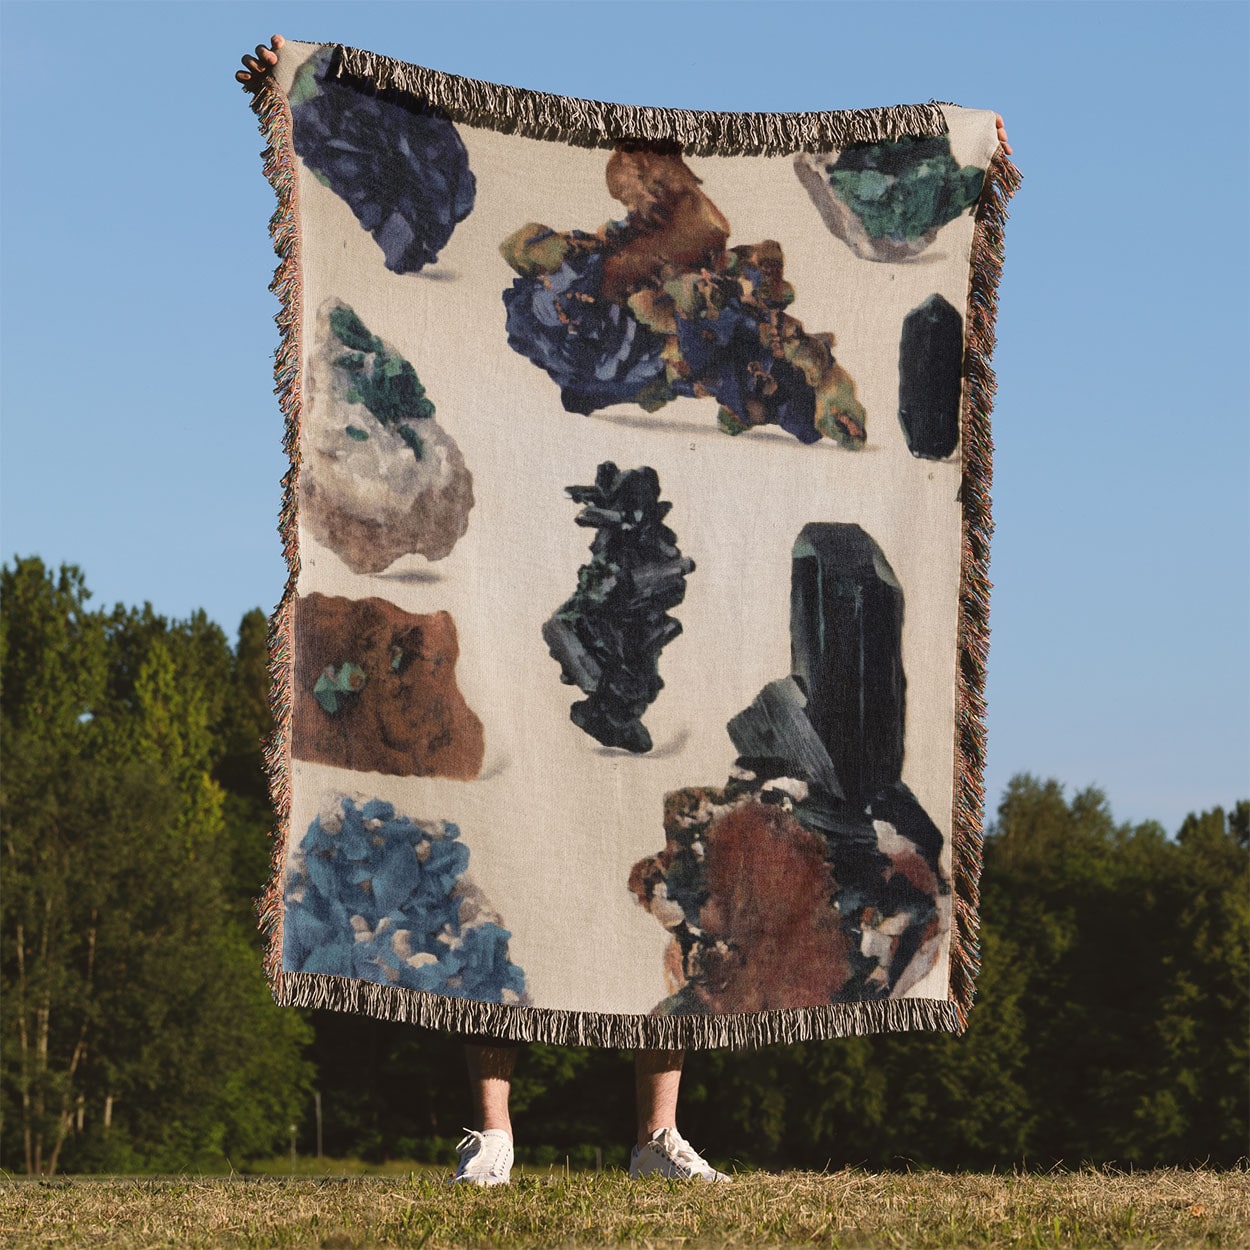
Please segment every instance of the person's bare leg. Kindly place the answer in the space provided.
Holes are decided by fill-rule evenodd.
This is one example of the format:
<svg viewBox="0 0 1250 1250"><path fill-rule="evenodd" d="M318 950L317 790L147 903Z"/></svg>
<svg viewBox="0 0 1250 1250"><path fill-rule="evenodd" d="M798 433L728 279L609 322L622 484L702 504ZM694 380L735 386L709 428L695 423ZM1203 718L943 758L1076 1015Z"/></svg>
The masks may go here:
<svg viewBox="0 0 1250 1250"><path fill-rule="evenodd" d="M509 1108L510 1087L516 1060L517 1047L497 1047L467 1043L464 1047L478 1131L500 1129L512 1136Z"/></svg>
<svg viewBox="0 0 1250 1250"><path fill-rule="evenodd" d="M638 1144L640 1148L646 1145L659 1129L677 1126L677 1105L684 1054L683 1050L640 1050L635 1053L635 1073Z"/></svg>

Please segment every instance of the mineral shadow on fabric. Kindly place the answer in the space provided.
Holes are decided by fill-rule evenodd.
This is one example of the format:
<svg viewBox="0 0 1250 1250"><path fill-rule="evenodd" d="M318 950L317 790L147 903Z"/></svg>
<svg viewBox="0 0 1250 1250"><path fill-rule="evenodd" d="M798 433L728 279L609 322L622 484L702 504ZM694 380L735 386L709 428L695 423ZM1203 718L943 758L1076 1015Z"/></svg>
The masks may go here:
<svg viewBox="0 0 1250 1250"><path fill-rule="evenodd" d="M941 227L975 205L981 193L985 171L977 166L959 166L952 154L949 136L940 135L852 145L839 152L798 154L795 158L796 172L829 230L863 259L882 262L903 262L913 259L934 242Z"/></svg>
<svg viewBox="0 0 1250 1250"><path fill-rule="evenodd" d="M292 750L297 758L363 772L471 779L479 774L484 753L483 725L462 696L455 679L459 648L454 620L449 613L411 614L380 598L357 599L313 593L296 601L294 634L296 645L292 718Z"/></svg>
<svg viewBox="0 0 1250 1250"><path fill-rule="evenodd" d="M311 171L350 207L363 228L371 234L384 254L386 268L397 273L414 273L435 262L457 226L474 208L476 185L463 142L450 120L397 93L381 92L327 77L333 51L327 48L310 58L297 72L290 94L295 151Z"/></svg>
<svg viewBox="0 0 1250 1250"><path fill-rule="evenodd" d="M903 322L899 348L899 418L909 450L916 458L943 459L953 454L958 445L963 375L964 328L961 314L939 294L935 293L907 315Z"/></svg>
<svg viewBox="0 0 1250 1250"><path fill-rule="evenodd" d="M803 528L792 551L791 625L792 673L767 685L748 708L730 720L727 730L738 755L725 787L693 787L666 794L664 806L665 849L634 866L629 884L639 901L672 935L666 966L671 995L655 1009L661 1014L748 1012L901 996L936 964L950 920L950 884L941 866L942 834L902 780L906 684L902 664L903 592L888 562L873 538L855 524L812 523Z"/></svg>
<svg viewBox="0 0 1250 1250"><path fill-rule="evenodd" d="M310 361L310 390L314 418L306 427L300 482L302 518L319 542L333 550L354 573L380 573L404 555L419 554L434 562L446 557L466 531L474 501L472 478L458 445L436 419L435 408L411 363L367 327L351 306L332 298L318 312Z"/></svg>
<svg viewBox="0 0 1250 1250"><path fill-rule="evenodd" d="M292 853L284 878L283 966L285 970L360 979L409 989L494 1003L527 1003L524 972L509 957L509 932L480 889L467 876L470 854L456 825L442 820L417 820L397 813L392 803L333 794Z"/></svg>
<svg viewBox="0 0 1250 1250"><path fill-rule="evenodd" d="M730 223L700 188L700 181L678 154L618 148L609 159L606 172L609 192L629 210L624 220L607 223L594 233L577 230L560 233L536 222L524 225L501 244L500 252L519 276L503 294L509 345L548 373L559 388L564 409L585 415L618 403L634 403L653 413L678 396L717 399L719 428L731 435L774 423L807 445L828 437L847 447L860 446L866 438L866 416L851 378L833 356L831 335L810 332L785 311L796 295L784 277L782 246L774 240L729 248Z"/></svg>
<svg viewBox="0 0 1250 1250"><path fill-rule="evenodd" d="M568 496L583 506L574 523L595 530L591 562L579 568L577 590L542 627L551 656L561 664L561 682L579 687L588 697L571 705L570 720L602 744L640 754L652 749L651 735L640 719L664 686L657 667L661 650L682 632L681 622L667 613L684 599L686 578L695 568L694 561L682 555L673 531L662 522L672 504L661 500L658 474L650 467L621 470L609 461L599 465L593 485L566 487Z"/></svg>

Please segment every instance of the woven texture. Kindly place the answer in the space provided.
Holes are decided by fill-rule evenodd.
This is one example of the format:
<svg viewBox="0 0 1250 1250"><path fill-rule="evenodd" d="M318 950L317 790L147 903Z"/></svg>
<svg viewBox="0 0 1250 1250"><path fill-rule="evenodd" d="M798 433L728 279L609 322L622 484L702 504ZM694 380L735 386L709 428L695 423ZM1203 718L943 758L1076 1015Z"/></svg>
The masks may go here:
<svg viewBox="0 0 1250 1250"><path fill-rule="evenodd" d="M713 1047L915 1028L961 1031L974 993L988 613L991 355L1005 204L1019 177L997 148L993 113L937 104L814 114L716 114L584 102L468 80L335 46L290 43L254 104L267 137L282 340L275 368L291 459L280 522L291 574L270 628L275 732L268 759L278 821L273 876L262 909L276 999L515 1039L618 1046Z"/></svg>

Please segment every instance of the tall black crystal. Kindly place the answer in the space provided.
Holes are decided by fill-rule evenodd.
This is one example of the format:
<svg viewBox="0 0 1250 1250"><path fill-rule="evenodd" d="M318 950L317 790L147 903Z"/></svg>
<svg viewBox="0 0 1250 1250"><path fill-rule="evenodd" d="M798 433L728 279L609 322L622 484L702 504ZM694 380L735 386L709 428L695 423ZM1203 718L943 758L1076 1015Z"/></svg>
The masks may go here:
<svg viewBox="0 0 1250 1250"><path fill-rule="evenodd" d="M806 713L829 755L848 803L861 808L871 796L902 777L906 684L902 660L903 592L878 544L858 524L812 523L804 526L792 549L791 630L793 675L807 696Z"/></svg>
<svg viewBox="0 0 1250 1250"><path fill-rule="evenodd" d="M815 837L828 870L829 910L820 907L817 928L831 920L841 932L835 979L803 993L828 994L830 1003L877 1000L908 992L938 963L949 924L951 892L942 832L903 780L905 685L902 651L903 591L878 544L854 524L811 523L803 527L793 547L791 597L792 675L767 683L748 707L730 719L726 728L738 753L735 770L723 790L695 787L665 795L666 850L635 866L630 885L674 937L687 983L659 1009L674 1013L703 1011L755 977L764 977L749 931L729 949L715 927L748 900L756 907L777 906L777 896L798 883L787 874L780 889L739 869L727 883L711 871L720 838L747 838L756 864L770 861L788 821Z"/></svg>
<svg viewBox="0 0 1250 1250"><path fill-rule="evenodd" d="M963 352L963 322L960 313L939 294L934 294L904 318L899 353L899 417L909 449L916 458L941 459L951 456L958 444Z"/></svg>
<svg viewBox="0 0 1250 1250"><path fill-rule="evenodd" d="M693 561L681 555L673 531L662 523L672 504L660 501L659 477L651 467L623 470L607 461L599 466L593 486L568 486L568 496L584 506L575 523L598 530L591 545L592 561L579 569L577 590L543 626L543 637L562 670L561 681L577 686L589 697L573 704L569 715L575 724L603 744L641 753L651 750L652 740L640 717L664 686L657 669L661 648L681 633L681 623L667 613L684 599L686 576L696 568Z"/></svg>

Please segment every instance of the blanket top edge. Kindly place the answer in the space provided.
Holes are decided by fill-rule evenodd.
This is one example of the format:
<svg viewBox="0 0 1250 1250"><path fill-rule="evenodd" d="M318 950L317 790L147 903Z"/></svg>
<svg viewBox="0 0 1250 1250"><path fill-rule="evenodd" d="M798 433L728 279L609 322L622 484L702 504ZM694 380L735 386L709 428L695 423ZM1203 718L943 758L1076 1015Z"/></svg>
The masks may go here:
<svg viewBox="0 0 1250 1250"><path fill-rule="evenodd" d="M532 138L562 141L576 146L607 147L632 142L678 146L686 152L710 155L778 155L834 150L851 144L943 135L949 130L942 102L859 109L798 112L728 112L623 104L565 96L458 76L341 44L306 44L334 49L326 76L413 97L459 121Z"/></svg>

